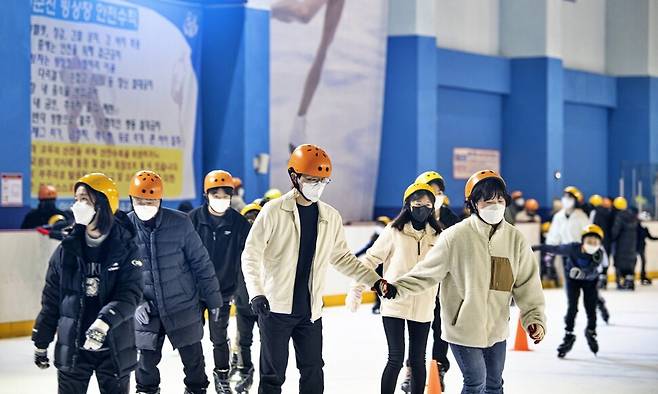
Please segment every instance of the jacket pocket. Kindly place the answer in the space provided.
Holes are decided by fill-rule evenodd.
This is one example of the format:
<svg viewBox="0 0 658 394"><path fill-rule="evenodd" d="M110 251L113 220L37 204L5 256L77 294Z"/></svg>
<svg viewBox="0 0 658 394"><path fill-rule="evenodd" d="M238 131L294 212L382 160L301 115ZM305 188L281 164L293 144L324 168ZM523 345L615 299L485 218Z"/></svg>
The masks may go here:
<svg viewBox="0 0 658 394"><path fill-rule="evenodd" d="M508 258L504 257L499 257L491 256L491 271L490 288L491 290L504 291L508 292L511 291L514 280L511 264Z"/></svg>
<svg viewBox="0 0 658 394"><path fill-rule="evenodd" d="M451 323L452 326L455 326L458 320L459 315L464 302L463 298L460 302L456 312L453 319Z"/></svg>

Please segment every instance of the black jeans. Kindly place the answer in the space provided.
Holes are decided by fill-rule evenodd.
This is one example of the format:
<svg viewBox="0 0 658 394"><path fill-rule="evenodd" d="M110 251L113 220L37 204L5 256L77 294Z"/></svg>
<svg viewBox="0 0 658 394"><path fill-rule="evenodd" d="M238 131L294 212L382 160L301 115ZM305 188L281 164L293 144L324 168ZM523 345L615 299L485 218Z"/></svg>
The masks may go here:
<svg viewBox="0 0 658 394"><path fill-rule="evenodd" d="M135 375L136 379L136 386L138 391L151 392L156 392L160 384L160 374L157 366L161 360L162 356L162 349L166 333L162 327L159 334L156 346L156 350L140 350L137 370ZM201 342L194 343L196 344L178 348L178 352L184 367L184 372L185 376L184 381L185 386L195 394L204 393L209 384L207 376L205 373L205 364Z"/></svg>
<svg viewBox="0 0 658 394"><path fill-rule="evenodd" d="M596 307L598 300L597 280L588 281L582 280L577 280L567 277L565 278L566 286L565 284L568 300L568 306L567 313L565 317L565 330L569 332L573 331L575 322L575 318L578 311L578 300L582 289L583 300L587 317L587 328L594 330L596 329Z"/></svg>
<svg viewBox="0 0 658 394"><path fill-rule="evenodd" d="M647 278L646 277L646 261L647 261L646 257L646 253L643 249L639 254L641 259L641 279Z"/></svg>
<svg viewBox="0 0 658 394"><path fill-rule="evenodd" d="M229 370L229 365L230 353L228 335L228 327L230 315L230 303L225 303L220 309L220 316L218 322L214 322L208 310L208 321L211 341L213 346L214 369L225 371ZM206 307L202 308L202 314L206 309Z"/></svg>
<svg viewBox="0 0 658 394"><path fill-rule="evenodd" d="M238 276L237 287L234 296L237 314L236 319L238 334L238 343L240 350L239 360L238 364L240 368L251 369L253 365L251 354L251 347L253 343L253 333L254 325L258 322L258 317L253 312L251 308L249 295L247 291L242 272L240 271Z"/></svg>
<svg viewBox="0 0 658 394"><path fill-rule="evenodd" d="M381 394L388 394L395 392L398 376L403 365L405 350L405 320L391 317L383 317L383 324L388 346L388 360L381 379ZM423 394L425 387L426 376L425 365L426 360L425 356L427 343L430 327L430 322L423 323L407 320L406 321L409 333L409 364L412 376L411 383L411 392L414 394Z"/></svg>
<svg viewBox="0 0 658 394"><path fill-rule="evenodd" d="M451 367L447 355L449 344L441 338L442 331L441 324L441 308L439 299L437 296L434 311L434 319L432 323L433 337L432 359L437 361L440 365L439 368L446 371Z"/></svg>
<svg viewBox="0 0 658 394"><path fill-rule="evenodd" d="M258 322L261 336L260 369L260 382L258 392L262 394L276 394L281 393L281 387L285 381L289 352L289 344L291 337L294 345L297 364L300 373L299 394L308 394L323 393L324 387L322 349L322 319L312 322L308 316L304 317L284 314L271 313L266 317L260 317Z"/></svg>
<svg viewBox="0 0 658 394"><path fill-rule="evenodd" d="M94 352L79 350L78 356L74 370L69 372L58 371L58 394L86 394L91 376L95 372L101 394L128 394L129 390L130 379L129 374L122 376L118 376L112 358L111 351Z"/></svg>

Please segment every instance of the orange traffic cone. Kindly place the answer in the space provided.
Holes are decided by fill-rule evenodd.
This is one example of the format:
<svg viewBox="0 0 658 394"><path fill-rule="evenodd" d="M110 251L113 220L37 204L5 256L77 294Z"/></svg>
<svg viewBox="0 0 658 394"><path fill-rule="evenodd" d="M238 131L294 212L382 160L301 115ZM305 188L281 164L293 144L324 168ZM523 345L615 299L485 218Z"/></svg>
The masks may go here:
<svg viewBox="0 0 658 394"><path fill-rule="evenodd" d="M438 364L437 364L436 360L432 360L430 365L429 374L429 378L427 394L441 394L442 392L440 381Z"/></svg>
<svg viewBox="0 0 658 394"><path fill-rule="evenodd" d="M526 333L522 325L521 320L519 317L516 333L515 343L513 351L530 351L528 344Z"/></svg>

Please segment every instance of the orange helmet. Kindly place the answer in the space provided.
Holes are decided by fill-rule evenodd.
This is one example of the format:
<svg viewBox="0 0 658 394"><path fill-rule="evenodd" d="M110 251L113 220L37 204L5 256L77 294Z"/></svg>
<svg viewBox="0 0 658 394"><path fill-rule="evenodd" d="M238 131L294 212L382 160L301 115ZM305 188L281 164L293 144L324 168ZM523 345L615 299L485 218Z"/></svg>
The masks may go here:
<svg viewBox="0 0 658 394"><path fill-rule="evenodd" d="M234 189L238 189L238 188L242 187L242 183L241 178L237 177L233 177L233 183Z"/></svg>
<svg viewBox="0 0 658 394"><path fill-rule="evenodd" d="M55 187L51 185L40 185L38 193L38 199L41 200L45 200L56 199L57 197L57 191Z"/></svg>
<svg viewBox="0 0 658 394"><path fill-rule="evenodd" d="M133 197L149 199L163 199L163 183L161 177L155 172L147 170L140 170L132 178L129 187L129 195Z"/></svg>
<svg viewBox="0 0 658 394"><path fill-rule="evenodd" d="M512 192L511 197L513 199L515 199L523 197L523 193L521 191L517 190Z"/></svg>
<svg viewBox="0 0 658 394"><path fill-rule="evenodd" d="M213 170L208 173L205 177L204 182L204 192L209 192L207 191L214 188L223 187L233 189L235 188L234 183L234 179L230 173L226 171L222 170Z"/></svg>
<svg viewBox="0 0 658 394"><path fill-rule="evenodd" d="M535 199L530 199L525 202L525 209L529 211L537 211L539 208L539 204L537 200Z"/></svg>
<svg viewBox="0 0 658 394"><path fill-rule="evenodd" d="M476 185L481 181L491 178L498 179L505 187L505 182L501 176L496 172L492 170L482 170L475 173L470 177L466 183L465 188L464 194L465 196L465 200L469 200L471 196L473 190Z"/></svg>
<svg viewBox="0 0 658 394"><path fill-rule="evenodd" d="M288 165L289 170L292 169L295 173L324 178L330 177L332 172L332 163L327 153L321 148L315 145L309 144L304 144L297 147L292 153L289 160Z"/></svg>

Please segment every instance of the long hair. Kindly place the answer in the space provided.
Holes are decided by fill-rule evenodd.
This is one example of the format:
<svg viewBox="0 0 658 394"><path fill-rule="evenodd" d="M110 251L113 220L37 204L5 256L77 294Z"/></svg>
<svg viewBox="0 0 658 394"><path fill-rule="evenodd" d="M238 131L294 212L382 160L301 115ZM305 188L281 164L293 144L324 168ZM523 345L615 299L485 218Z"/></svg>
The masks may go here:
<svg viewBox="0 0 658 394"><path fill-rule="evenodd" d="M400 212L391 223L391 226L399 231L403 231L405 225L412 220L410 201L420 198L423 195L427 195L434 205L435 201L435 196L432 194L424 190L420 190L412 194L406 201ZM428 224L435 230L435 234L439 234L442 230L441 226L436 219L433 211L428 218Z"/></svg>
<svg viewBox="0 0 658 394"><path fill-rule="evenodd" d="M94 208L96 212L96 225L95 229L99 230L103 234L108 234L113 226L114 220L114 213L113 213L108 200L104 194L93 189L85 184L81 184L86 190L94 202Z"/></svg>

